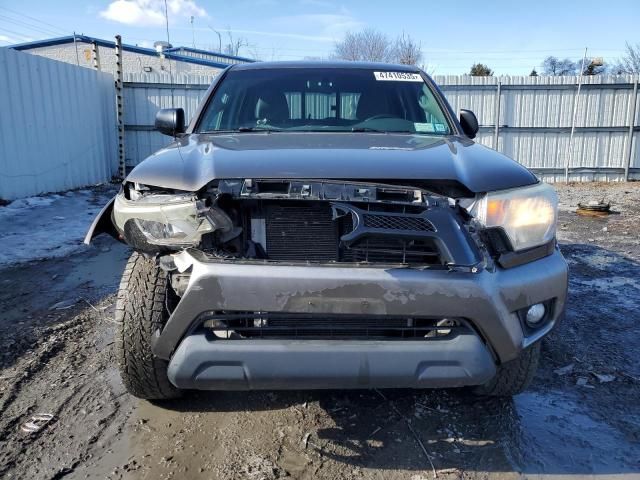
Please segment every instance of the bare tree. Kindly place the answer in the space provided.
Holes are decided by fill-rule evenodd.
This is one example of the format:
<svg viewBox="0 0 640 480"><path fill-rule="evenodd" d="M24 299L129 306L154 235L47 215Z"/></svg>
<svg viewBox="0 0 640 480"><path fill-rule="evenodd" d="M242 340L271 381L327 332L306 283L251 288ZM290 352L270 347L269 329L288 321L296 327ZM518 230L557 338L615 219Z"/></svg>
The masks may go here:
<svg viewBox="0 0 640 480"><path fill-rule="evenodd" d="M543 62L543 74L550 76L576 75L577 71L579 71L581 67L581 63L573 61L567 58L562 60L553 56L548 56Z"/></svg>
<svg viewBox="0 0 640 480"><path fill-rule="evenodd" d="M423 55L421 45L420 43L415 41L411 36L407 35L403 32L396 40L395 47L395 52L396 62L400 64L413 65L417 65L422 61Z"/></svg>
<svg viewBox="0 0 640 480"><path fill-rule="evenodd" d="M491 76L493 75L493 71L486 65L481 63L477 63L473 65L472 66L470 70L470 75L473 76Z"/></svg>
<svg viewBox="0 0 640 480"><path fill-rule="evenodd" d="M618 60L618 63L614 66L613 71L618 74L640 74L640 43L633 45L628 42L626 42L625 54Z"/></svg>
<svg viewBox="0 0 640 480"><path fill-rule="evenodd" d="M395 58L394 45L385 34L371 28L368 28L360 32L355 33L351 32L347 32L343 40L335 44L334 48L333 57L338 59L352 61L364 61L393 62Z"/></svg>
<svg viewBox="0 0 640 480"><path fill-rule="evenodd" d="M234 38L232 31L229 29L227 29L228 42L223 49L226 54L234 56L238 56L241 48L250 46L247 40L242 37Z"/></svg>

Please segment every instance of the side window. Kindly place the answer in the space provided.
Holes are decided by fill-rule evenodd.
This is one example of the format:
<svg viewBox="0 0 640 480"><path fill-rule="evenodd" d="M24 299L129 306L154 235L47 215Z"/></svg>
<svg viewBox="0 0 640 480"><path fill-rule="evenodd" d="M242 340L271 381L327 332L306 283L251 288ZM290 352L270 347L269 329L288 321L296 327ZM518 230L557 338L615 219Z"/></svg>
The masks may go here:
<svg viewBox="0 0 640 480"><path fill-rule="evenodd" d="M419 106L425 113L426 122L435 125L443 125L439 127L435 130L438 131L442 128L447 125L447 123L443 113L430 89L426 85L422 85L422 90L418 98Z"/></svg>
<svg viewBox="0 0 640 480"><path fill-rule="evenodd" d="M220 95L216 95L208 110L207 114L202 123L201 130L207 131L220 129L222 124L225 112L227 111L230 103L230 97L226 92Z"/></svg>

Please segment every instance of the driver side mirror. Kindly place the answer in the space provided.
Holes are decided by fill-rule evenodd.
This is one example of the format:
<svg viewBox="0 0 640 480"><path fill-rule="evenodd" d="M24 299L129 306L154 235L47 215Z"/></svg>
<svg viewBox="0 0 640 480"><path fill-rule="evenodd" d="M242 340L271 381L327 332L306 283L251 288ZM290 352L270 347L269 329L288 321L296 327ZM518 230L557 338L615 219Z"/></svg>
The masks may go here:
<svg viewBox="0 0 640 480"><path fill-rule="evenodd" d="M162 109L157 112L155 120L155 129L161 133L166 135L175 137L179 134L185 132L185 119L184 110L181 108L168 108L166 109Z"/></svg>
<svg viewBox="0 0 640 480"><path fill-rule="evenodd" d="M472 111L464 109L460 109L459 119L462 129L466 136L472 139L475 137L479 129L478 121L475 115Z"/></svg>

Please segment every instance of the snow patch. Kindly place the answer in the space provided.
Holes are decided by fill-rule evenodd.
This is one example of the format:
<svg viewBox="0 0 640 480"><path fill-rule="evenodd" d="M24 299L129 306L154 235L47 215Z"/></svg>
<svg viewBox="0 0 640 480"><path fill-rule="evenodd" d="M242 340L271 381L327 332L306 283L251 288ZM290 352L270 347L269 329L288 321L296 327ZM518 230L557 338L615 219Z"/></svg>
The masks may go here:
<svg viewBox="0 0 640 480"><path fill-rule="evenodd" d="M0 268L39 259L66 256L82 246L82 241L94 218L108 201L118 191L116 186L103 186L90 190L69 191L63 194L52 194L15 200L7 206L0 208Z"/></svg>

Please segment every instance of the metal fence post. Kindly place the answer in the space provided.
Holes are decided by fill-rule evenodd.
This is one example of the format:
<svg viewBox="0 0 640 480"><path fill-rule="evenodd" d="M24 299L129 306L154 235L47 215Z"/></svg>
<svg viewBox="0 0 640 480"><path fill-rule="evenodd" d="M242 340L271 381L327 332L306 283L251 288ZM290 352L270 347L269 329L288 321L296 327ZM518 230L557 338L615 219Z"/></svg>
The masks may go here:
<svg viewBox="0 0 640 480"><path fill-rule="evenodd" d="M92 47L93 67L94 69L99 71L100 69L99 51L98 46L96 41L92 41Z"/></svg>
<svg viewBox="0 0 640 480"><path fill-rule="evenodd" d="M640 79L635 78L631 102L632 102L629 106L629 120L628 118L629 127L627 143L627 152L624 170L624 175L625 181L629 181L629 172L631 163L634 129L635 127L636 111L638 99L638 86Z"/></svg>
<svg viewBox="0 0 640 480"><path fill-rule="evenodd" d="M116 73L116 80L115 84L116 90L117 114L118 138L119 168L120 176L125 179L126 176L125 152L124 145L124 138L125 132L124 125L123 92L123 65L121 37L120 35L115 35Z"/></svg>
<svg viewBox="0 0 640 480"><path fill-rule="evenodd" d="M494 124L495 126L493 142L493 149L498 150L499 126L500 115L501 101L501 81L499 78L497 85L496 99L495 106L495 117Z"/></svg>

